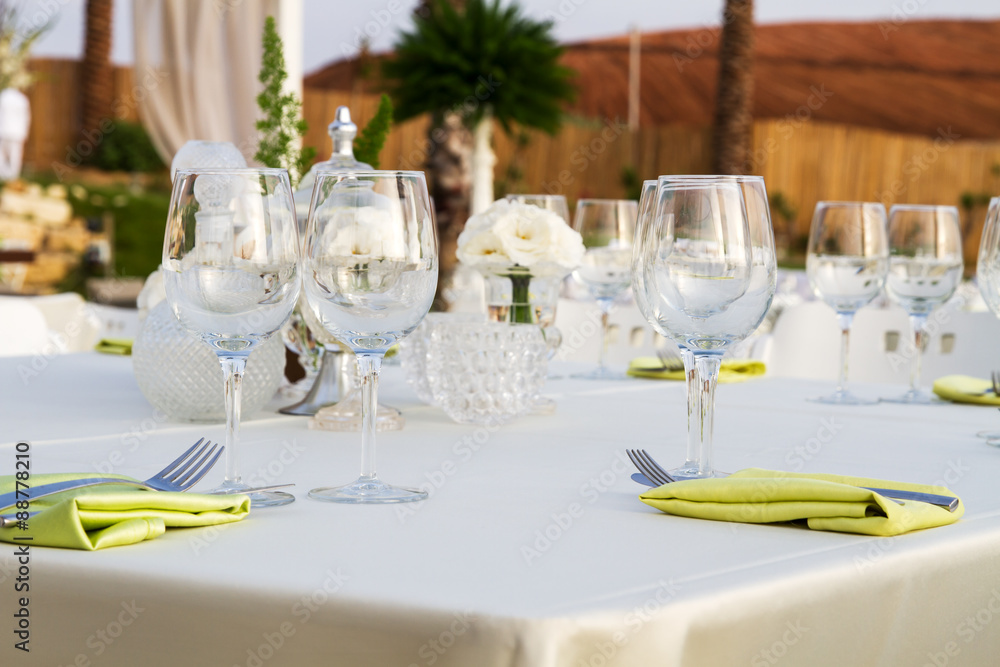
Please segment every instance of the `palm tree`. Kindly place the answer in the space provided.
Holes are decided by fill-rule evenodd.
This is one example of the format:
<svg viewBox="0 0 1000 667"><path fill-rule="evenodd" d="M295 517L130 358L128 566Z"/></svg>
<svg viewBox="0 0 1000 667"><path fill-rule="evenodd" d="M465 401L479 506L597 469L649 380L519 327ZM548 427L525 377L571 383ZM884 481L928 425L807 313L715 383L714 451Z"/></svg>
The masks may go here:
<svg viewBox="0 0 1000 667"><path fill-rule="evenodd" d="M110 60L112 30L113 0L87 0L83 64L81 70L80 100L81 112L81 130L92 132L100 126L102 121L110 117L113 100L113 70Z"/></svg>
<svg viewBox="0 0 1000 667"><path fill-rule="evenodd" d="M750 135L752 127L753 69L754 35L753 0L726 0L719 56L719 73L717 87L716 107L713 128L713 172L719 174L744 174L748 166Z"/></svg>
<svg viewBox="0 0 1000 667"><path fill-rule="evenodd" d="M558 64L562 51L551 34L551 22L537 22L523 15L517 3L502 7L499 0L452 0L457 7L442 0L428 0L415 15L413 31L399 35L393 58L384 64L383 73L391 83L397 121L428 113L433 114L426 162L437 207L441 262L441 285L445 284L455 263L454 248L469 211L469 188L472 184L472 212L477 212L493 201L493 165L495 158L490 144L493 119L509 134L514 124L554 133L560 125L563 103L573 100L572 71ZM474 140L469 151L469 136Z"/></svg>

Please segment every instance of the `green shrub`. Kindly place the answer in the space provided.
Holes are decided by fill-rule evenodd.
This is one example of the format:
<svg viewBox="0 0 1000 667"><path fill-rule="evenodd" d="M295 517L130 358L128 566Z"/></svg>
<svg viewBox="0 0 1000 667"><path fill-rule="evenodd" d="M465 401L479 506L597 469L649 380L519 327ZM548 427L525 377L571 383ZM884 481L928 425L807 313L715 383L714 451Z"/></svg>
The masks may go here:
<svg viewBox="0 0 1000 667"><path fill-rule="evenodd" d="M142 125L125 121L113 121L111 129L102 137L88 163L100 169L108 171L146 172L157 171L166 168Z"/></svg>

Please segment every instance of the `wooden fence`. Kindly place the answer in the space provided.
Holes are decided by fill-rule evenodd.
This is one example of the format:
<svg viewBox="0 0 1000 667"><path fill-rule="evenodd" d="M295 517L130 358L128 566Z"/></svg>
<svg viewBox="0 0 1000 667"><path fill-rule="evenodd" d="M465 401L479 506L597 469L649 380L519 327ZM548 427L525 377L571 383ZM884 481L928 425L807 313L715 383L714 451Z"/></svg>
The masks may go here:
<svg viewBox="0 0 1000 667"><path fill-rule="evenodd" d="M958 205L964 193L1000 195L1000 141L966 140L943 126L936 137L903 135L870 129L815 122L793 116L782 119L756 121L753 128L752 171L765 177L769 194L780 193L797 213L787 225L776 216L775 225L790 239L807 234L812 210L819 199L833 199ZM572 201L580 197L621 197L626 193L621 178L623 168L633 166L640 178L652 178L661 173L708 173L710 140L708 129L684 126L644 127L633 133L612 122L569 120L556 136L530 131L526 147L498 130L495 139L497 181L504 181L511 161L516 161L522 178L505 184L509 189L524 192L562 192ZM79 118L76 110L78 62L40 59L32 64L40 78L30 91L33 115L31 132L26 149L26 161L38 170L50 169L53 162L67 159L78 147ZM305 143L316 147L321 156L328 155L330 146L325 130L338 105L347 104L357 125L363 126L377 110L378 97L371 94L305 89L303 99L304 115L310 126ZM426 117L395 125L380 156L382 168L422 169L428 146ZM131 68L116 68L116 108L130 120L137 120L134 78ZM981 207L966 215L968 254L973 257L983 217Z"/></svg>

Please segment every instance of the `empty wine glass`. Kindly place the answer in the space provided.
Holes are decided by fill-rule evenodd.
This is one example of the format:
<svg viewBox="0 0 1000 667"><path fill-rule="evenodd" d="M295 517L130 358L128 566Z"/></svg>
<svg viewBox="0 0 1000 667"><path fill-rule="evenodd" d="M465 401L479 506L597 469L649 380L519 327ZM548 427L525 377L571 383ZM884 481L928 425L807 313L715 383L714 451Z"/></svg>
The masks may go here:
<svg viewBox="0 0 1000 667"><path fill-rule="evenodd" d="M811 225L806 264L807 276L815 294L835 310L841 330L840 368L837 389L833 394L809 400L822 403L859 405L878 403L876 399L860 398L847 390L849 333L855 312L874 298L884 286L888 269L888 248L885 207L881 203L861 202L832 202L822 201L817 203Z"/></svg>
<svg viewBox="0 0 1000 667"><path fill-rule="evenodd" d="M1000 197L993 197L990 202L981 238L977 266L977 280L980 291L987 305L996 316L1000 318ZM988 443L995 446L1000 446L1000 432L992 430L977 433L978 436L986 438Z"/></svg>
<svg viewBox="0 0 1000 667"><path fill-rule="evenodd" d="M567 201L564 195L536 194L508 194L505 198L509 200L537 206L540 208L551 211L563 218L567 225L572 225Z"/></svg>
<svg viewBox="0 0 1000 667"><path fill-rule="evenodd" d="M625 379L625 372L609 370L605 360L607 345L609 315L616 297L630 286L631 278L632 244L638 209L637 201L627 200L580 199L577 203L573 228L581 234L586 251L580 266L574 272L574 276L587 287L596 300L601 310L601 343L597 369L590 372L572 375L574 377L588 379Z"/></svg>
<svg viewBox="0 0 1000 667"><path fill-rule="evenodd" d="M673 340L680 348L685 365L688 402L688 429L687 454L684 464L669 472L677 478L711 477L723 474L712 468L712 441L714 410L714 390L717 379L718 361L729 346L751 334L765 317L774 295L777 271L772 230L767 197L762 176L709 176L660 176L659 185L671 185L667 190L644 183L633 256L633 285L637 305L651 324L660 334ZM716 200L717 216L722 217L727 210L730 217L738 213L746 220L750 263L745 291L722 311L699 323L702 328L699 336L714 336L720 329L728 329L728 334L714 339L708 338L695 345L678 332L692 327L693 322L684 323L682 327L668 326L670 320L655 310L663 304L650 296L658 290L656 284L647 284L646 278L654 274L648 269L657 261L648 254L657 251L657 243L649 226L665 224L662 216L690 215L689 208L693 199ZM719 229L693 244L685 240L677 246L716 250L706 238L719 237L725 230ZM699 375L706 363L715 367L715 377ZM685 193L665 210L661 205L667 197L676 199L676 192ZM696 363L695 358L707 354L719 359ZM679 283L685 280L682 270L676 276ZM704 349L706 345L715 348L710 352ZM667 247L671 242L668 235L665 240Z"/></svg>
<svg viewBox="0 0 1000 667"><path fill-rule="evenodd" d="M182 326L208 344L218 357L226 377L225 392L227 418L225 479L219 489L234 490L250 488L241 479L239 464L239 438L242 377L249 354L286 322L296 302L300 287L297 267L299 240L288 176L283 169L195 169L176 172L166 227L163 256L166 299ZM279 492L258 492L249 495L254 506L284 505L295 500L293 495Z"/></svg>
<svg viewBox="0 0 1000 667"><path fill-rule="evenodd" d="M884 400L889 402L919 404L945 403L919 387L922 353L925 346L924 327L932 310L950 299L961 281L963 270L963 250L957 206L905 205L893 205L889 211L888 231L890 255L886 289L888 296L908 313L914 336L914 347L909 389L901 396Z"/></svg>
<svg viewBox="0 0 1000 667"><path fill-rule="evenodd" d="M355 353L362 376L362 473L356 481L344 486L315 488L308 495L318 500L349 503L398 503L426 499L426 491L390 486L377 477L375 465L377 390L381 363L388 349L414 330L430 309L436 288L438 269L437 241L429 207L429 198L423 173L398 171L360 171L343 173L319 172L314 186L303 256L304 287L308 304L317 322Z"/></svg>

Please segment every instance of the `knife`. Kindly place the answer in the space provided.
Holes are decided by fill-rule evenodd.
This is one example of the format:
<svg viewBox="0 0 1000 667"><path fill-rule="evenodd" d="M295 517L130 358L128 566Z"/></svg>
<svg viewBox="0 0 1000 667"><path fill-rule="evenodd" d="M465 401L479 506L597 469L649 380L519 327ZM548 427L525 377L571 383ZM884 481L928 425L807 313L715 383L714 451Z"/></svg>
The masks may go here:
<svg viewBox="0 0 1000 667"><path fill-rule="evenodd" d="M858 487L875 492L883 496L897 501L902 500L907 500L928 503L947 509L953 513L958 507L959 499L954 497L936 494L867 487ZM659 486L640 473L632 473L631 478L638 483L653 487Z"/></svg>

